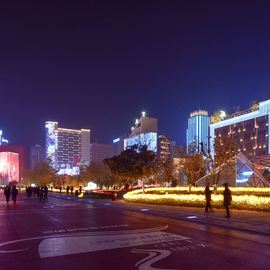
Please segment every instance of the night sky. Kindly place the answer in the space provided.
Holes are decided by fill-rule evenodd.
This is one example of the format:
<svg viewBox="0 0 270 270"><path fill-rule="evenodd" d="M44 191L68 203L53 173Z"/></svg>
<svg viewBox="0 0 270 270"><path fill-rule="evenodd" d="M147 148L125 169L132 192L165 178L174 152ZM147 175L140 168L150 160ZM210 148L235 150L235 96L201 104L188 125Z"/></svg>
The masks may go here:
<svg viewBox="0 0 270 270"><path fill-rule="evenodd" d="M159 132L168 135L179 144L185 144L187 121L190 111L200 108L207 110L211 113L220 108L232 113L237 107L246 108L250 106L253 100L262 101L270 98L270 1L138 1L50 1L20 1L2 1L0 7L0 125L11 144L23 145L28 148L37 143L44 145L44 121L49 120L58 121L61 127L72 128L90 128L92 132L92 141L108 143L128 130L144 109L148 115L159 118Z"/></svg>

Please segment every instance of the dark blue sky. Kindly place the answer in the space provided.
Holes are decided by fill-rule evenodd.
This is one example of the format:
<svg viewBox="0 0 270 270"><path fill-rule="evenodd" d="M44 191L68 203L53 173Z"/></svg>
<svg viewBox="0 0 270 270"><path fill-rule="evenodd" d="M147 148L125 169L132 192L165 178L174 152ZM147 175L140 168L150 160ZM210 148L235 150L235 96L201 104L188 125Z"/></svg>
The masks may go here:
<svg viewBox="0 0 270 270"><path fill-rule="evenodd" d="M270 98L270 1L132 1L51 1L51 3L38 1L8 1L1 3L0 12L0 127L13 144L29 146L36 143L43 144L44 138L44 120L57 120L63 128L90 128L92 132L92 139L99 142L109 143L115 138L128 130L143 109L151 116L158 117L160 132L167 134L179 144L184 144L189 112L198 108L207 109L211 113L220 107L232 113L235 107L248 108L253 100L261 101Z"/></svg>

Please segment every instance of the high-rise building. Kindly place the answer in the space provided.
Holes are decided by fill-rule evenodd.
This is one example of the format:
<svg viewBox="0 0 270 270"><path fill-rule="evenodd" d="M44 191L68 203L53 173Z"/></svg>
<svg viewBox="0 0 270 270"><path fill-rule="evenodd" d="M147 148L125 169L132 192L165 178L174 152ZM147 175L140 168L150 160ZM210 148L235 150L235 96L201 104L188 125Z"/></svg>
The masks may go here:
<svg viewBox="0 0 270 270"><path fill-rule="evenodd" d="M102 162L104 159L109 158L113 156L113 145L96 143L92 143L90 148L90 152L91 154L90 159L91 163L95 163Z"/></svg>
<svg viewBox="0 0 270 270"><path fill-rule="evenodd" d="M201 152L201 144L203 144L205 151L208 151L209 143L209 129L210 119L208 115L208 112L204 110L198 110L191 113L190 114L190 118L188 119L187 140L186 145L187 143L187 153L192 155Z"/></svg>
<svg viewBox="0 0 270 270"><path fill-rule="evenodd" d="M236 150L242 153L247 156L254 156L265 155L270 154L270 140L269 136L270 132L270 99L253 105L252 107L246 110L240 111L230 115L226 116L224 112L218 117L212 117L212 122L210 126L210 135L212 143L219 143L222 145L226 139L231 138L234 142L236 146Z"/></svg>
<svg viewBox="0 0 270 270"><path fill-rule="evenodd" d="M146 116L145 112L144 113L143 111L140 119L136 119L135 124L131 129L130 135L128 137L124 139L124 149L126 149L134 145L147 145L147 149L152 151L157 152L157 138L158 126L158 122L157 118L151 118Z"/></svg>
<svg viewBox="0 0 270 270"><path fill-rule="evenodd" d="M30 150L30 168L33 169L36 165L44 162L45 160L45 155L43 147L39 146L41 145L36 144L36 145L31 147Z"/></svg>
<svg viewBox="0 0 270 270"><path fill-rule="evenodd" d="M171 145L170 141L168 137L164 135L158 135L158 148L157 152L160 159L160 160L164 163L170 160L171 154Z"/></svg>
<svg viewBox="0 0 270 270"><path fill-rule="evenodd" d="M89 165L90 161L90 129L82 129L80 130L61 128L58 127L58 122L47 121L45 124L46 132L46 157L49 161L51 165L54 169L58 171L58 174L78 174L80 166L85 166Z"/></svg>
<svg viewBox="0 0 270 270"><path fill-rule="evenodd" d="M116 155L120 155L121 152L124 151L124 140L127 136L127 134L123 135L113 140L113 155L118 156Z"/></svg>

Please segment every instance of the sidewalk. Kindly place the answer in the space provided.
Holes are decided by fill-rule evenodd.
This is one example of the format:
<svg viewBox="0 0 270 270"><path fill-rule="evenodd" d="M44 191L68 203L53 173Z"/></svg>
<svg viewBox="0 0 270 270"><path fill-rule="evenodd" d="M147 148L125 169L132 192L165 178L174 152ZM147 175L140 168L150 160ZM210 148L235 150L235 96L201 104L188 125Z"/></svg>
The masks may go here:
<svg viewBox="0 0 270 270"><path fill-rule="evenodd" d="M231 218L225 218L225 209L213 209L214 213L205 214L203 208L157 205L145 204L129 203L123 200L118 200L114 201L103 199L82 198L78 198L72 195L61 194L57 193L49 193L50 196L55 198L76 201L80 203L93 204L93 203L102 204L106 202L114 207L116 207L130 211L142 213L148 215L152 215L195 223L224 228L267 236L270 236L270 212L263 212L240 210L230 210L231 214Z"/></svg>

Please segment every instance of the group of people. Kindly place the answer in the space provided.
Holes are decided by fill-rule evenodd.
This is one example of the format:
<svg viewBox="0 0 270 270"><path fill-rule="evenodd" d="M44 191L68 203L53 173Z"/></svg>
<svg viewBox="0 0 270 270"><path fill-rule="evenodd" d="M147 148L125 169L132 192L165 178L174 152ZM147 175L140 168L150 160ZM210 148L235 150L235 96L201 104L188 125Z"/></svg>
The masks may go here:
<svg viewBox="0 0 270 270"><path fill-rule="evenodd" d="M9 203L10 197L11 196L13 202L16 203L17 200L18 190L16 186L17 185L7 185L4 189L4 194L6 198L6 202Z"/></svg>
<svg viewBox="0 0 270 270"><path fill-rule="evenodd" d="M230 213L229 209L230 203L231 205L232 197L231 192L228 186L228 183L225 183L224 186L225 188L223 192L223 205L226 210L226 216L224 217L228 218L230 217ZM205 213L208 213L209 211L213 212L211 204L212 199L211 198L212 190L210 190L210 185L208 182L205 188L205 196L206 200Z"/></svg>
<svg viewBox="0 0 270 270"><path fill-rule="evenodd" d="M27 196L28 198L32 197L32 194L35 198L36 196L40 201L44 200L48 200L48 187L46 186L39 187L39 186L34 187L28 186L27 188L26 186L26 190Z"/></svg>

